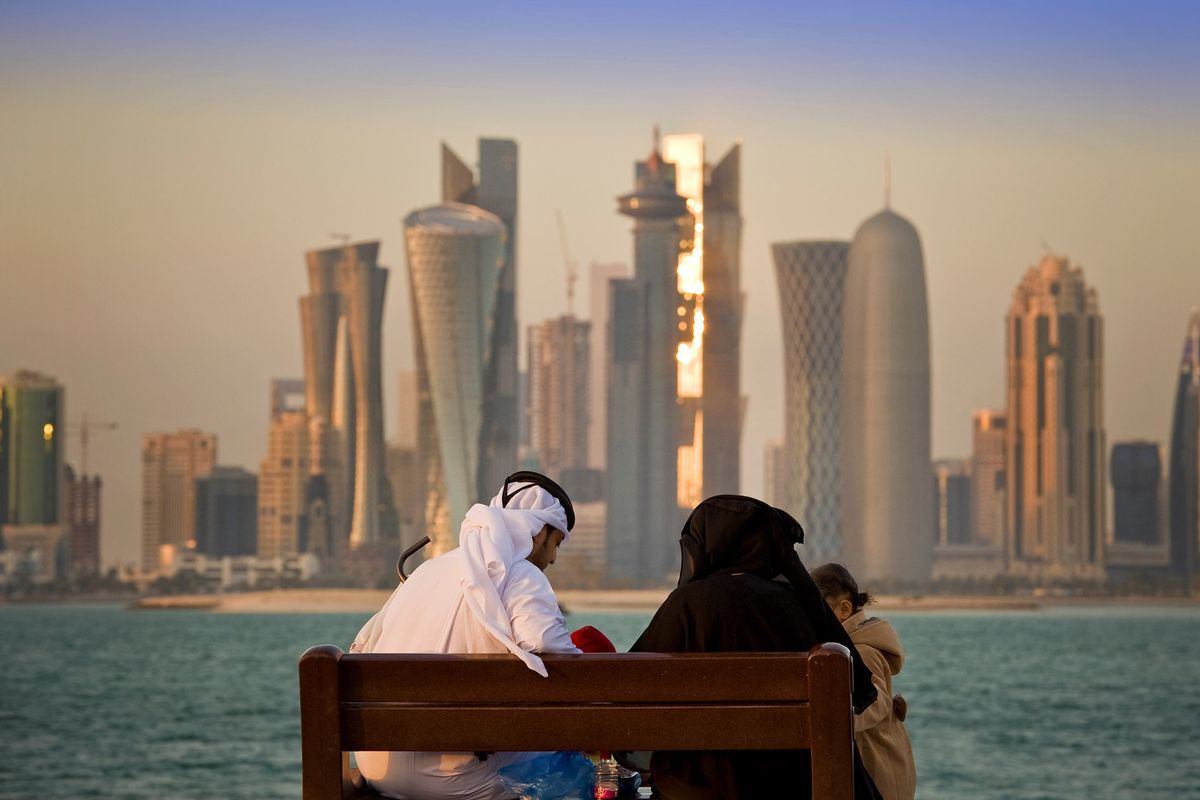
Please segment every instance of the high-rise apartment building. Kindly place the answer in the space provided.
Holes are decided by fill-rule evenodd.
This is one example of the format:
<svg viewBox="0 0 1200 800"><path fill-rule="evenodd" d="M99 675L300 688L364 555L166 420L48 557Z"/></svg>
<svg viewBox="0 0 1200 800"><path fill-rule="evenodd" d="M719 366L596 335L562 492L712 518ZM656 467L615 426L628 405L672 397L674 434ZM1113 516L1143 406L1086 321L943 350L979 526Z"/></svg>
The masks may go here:
<svg viewBox="0 0 1200 800"><path fill-rule="evenodd" d="M269 427L267 452L260 464L257 486L257 554L263 558L281 557L309 551L312 532L308 523L311 448L309 420L304 409L285 409L272 414Z"/></svg>
<svg viewBox="0 0 1200 800"><path fill-rule="evenodd" d="M414 211L404 220L418 377L418 420L417 462L424 488L424 531L432 541L431 556L440 554L457 546L458 525L471 504L494 494L503 479L483 484L491 469L484 467L488 430L483 419L494 406L486 405L496 330L493 326L506 258L506 228L500 217L474 206L454 203ZM516 420L514 415L511 433L516 434Z"/></svg>
<svg viewBox="0 0 1200 800"><path fill-rule="evenodd" d="M1038 266L1029 268L1016 290L1006 319L1008 376L1008 424L1006 445L1008 570L1036 579L1099 579L1104 575L1106 518L1105 437L1103 406L1103 329L1096 291L1085 283L1083 271L1061 256L1046 255Z"/></svg>
<svg viewBox="0 0 1200 800"><path fill-rule="evenodd" d="M1180 368L1178 375L1170 444L1169 489L1170 560L1173 571L1184 578L1190 587L1200 569L1200 309L1194 309L1188 322Z"/></svg>
<svg viewBox="0 0 1200 800"><path fill-rule="evenodd" d="M488 500L505 477L513 471L517 456L520 407L518 403L518 329L516 315L516 296L518 260L518 146L512 139L480 138L479 143L479 171L477 180L471 169L446 145L442 144L442 202L473 205L497 217L504 227L503 257L497 278L497 290L484 378L482 429L480 438L479 473L475 480L482 491L476 499Z"/></svg>
<svg viewBox="0 0 1200 800"><path fill-rule="evenodd" d="M657 139L649 158L635 164L635 190L619 198L619 212L634 219L634 275L628 279L610 281L610 317L608 349L607 562L610 584L653 585L665 580L669 562L677 557L674 544L683 518L681 505L701 490L702 473L694 467L702 462L702 438L697 431L702 361L696 348L703 333L703 314L697 314L700 275L696 261L694 202L678 193L675 165L664 160Z"/></svg>
<svg viewBox="0 0 1200 800"><path fill-rule="evenodd" d="M590 385L588 451L589 464L595 469L605 470L607 454L607 349L605 345L610 339L609 329L610 313L610 281L615 278L628 278L629 268L623 263L593 263L590 268L589 281L589 310L591 326Z"/></svg>
<svg viewBox="0 0 1200 800"><path fill-rule="evenodd" d="M217 466L207 475L196 479L196 551L211 557L253 555L257 553L258 502L257 479L255 474L238 467ZM304 413L299 410L284 413Z"/></svg>
<svg viewBox="0 0 1200 800"><path fill-rule="evenodd" d="M95 475L79 475L72 466L65 466L67 546L69 555L68 570L72 575L83 576L98 574L100 567L100 537L101 479Z"/></svg>
<svg viewBox="0 0 1200 800"><path fill-rule="evenodd" d="M841 241L799 241L772 245L784 335L785 417L784 461L781 465L783 487L777 502L799 520L806 530L805 557L816 563L834 560L841 554L841 517L843 372L842 368L843 312L850 243Z"/></svg>
<svg viewBox="0 0 1200 800"><path fill-rule="evenodd" d="M966 460L936 460L933 465L934 527L934 544L940 546L971 544L971 485L970 462Z"/></svg>
<svg viewBox="0 0 1200 800"><path fill-rule="evenodd" d="M142 569L151 573L158 571L163 546L177 550L194 549L196 545L195 529L196 507L195 483L197 478L208 474L216 464L217 439L215 435L197 430L181 430L174 433L148 433L142 435Z"/></svg>
<svg viewBox="0 0 1200 800"><path fill-rule="evenodd" d="M13 375L0 376L0 527L27 525L56 525L61 523L64 419L62 386L50 376L22 369Z"/></svg>
<svg viewBox="0 0 1200 800"><path fill-rule="evenodd" d="M557 479L564 471L586 468L588 464L588 412L591 393L589 385L590 350L590 324L571 315L565 315L528 328L528 348L530 444L533 455L544 472Z"/></svg>
<svg viewBox="0 0 1200 800"><path fill-rule="evenodd" d="M1164 525L1162 457L1159 444L1151 442L1134 441L1114 443L1111 454L1110 471L1113 493L1113 542L1154 545L1161 542Z"/></svg>
<svg viewBox="0 0 1200 800"><path fill-rule="evenodd" d="M911 582L927 580L931 573L933 526L929 476L931 469L930 342L924 263L920 237L910 222L887 208L864 222L855 233L848 255L843 316L842 507L842 552L847 565L860 581L891 579Z"/></svg>
<svg viewBox="0 0 1200 800"><path fill-rule="evenodd" d="M973 443L970 472L971 480L971 539L973 543L1000 549L1004 544L1005 494L1005 441L1008 416L1002 411L983 409L973 413Z"/></svg>

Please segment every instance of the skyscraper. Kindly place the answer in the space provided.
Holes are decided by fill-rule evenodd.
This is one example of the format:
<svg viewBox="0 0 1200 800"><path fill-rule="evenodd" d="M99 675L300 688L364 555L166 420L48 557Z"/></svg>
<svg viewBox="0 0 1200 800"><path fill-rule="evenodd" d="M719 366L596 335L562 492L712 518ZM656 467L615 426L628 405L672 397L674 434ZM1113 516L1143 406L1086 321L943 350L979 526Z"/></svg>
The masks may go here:
<svg viewBox="0 0 1200 800"><path fill-rule="evenodd" d="M411 212L404 221L410 279L418 378L418 466L425 488L424 532L432 541L432 556L457 547L457 526L471 504L497 490L502 479L482 486L485 430L486 399L499 293L506 256L505 224L495 215L475 206L452 203Z"/></svg>
<svg viewBox="0 0 1200 800"><path fill-rule="evenodd" d="M1190 587L1200 566L1200 309L1193 309L1188 322L1177 386L1171 434L1169 480L1170 561L1173 571L1184 577Z"/></svg>
<svg viewBox="0 0 1200 800"><path fill-rule="evenodd" d="M591 326L590 385L589 415L591 419L588 436L588 456L590 465L597 470L605 470L607 454L607 349L605 345L609 341L610 299L610 279L628 277L629 271L627 266L621 263L605 264L593 263L590 268L589 287L589 310Z"/></svg>
<svg viewBox="0 0 1200 800"><path fill-rule="evenodd" d="M516 142L510 139L480 138L479 143L479 173L477 182L468 166L446 145L442 144L442 202L471 204L495 215L503 225L506 233L503 258L497 279L498 286L485 372L479 470L476 481L486 492L479 497L486 500L512 470L516 462L518 442L518 331L516 315L518 204L518 150Z"/></svg>
<svg viewBox="0 0 1200 800"><path fill-rule="evenodd" d="M776 439L767 442L764 447L763 458L764 476L763 481L764 487L762 499L770 505L787 510L789 506L790 495L789 480L791 472L787 463L787 451L783 441ZM806 531L806 542L810 538Z"/></svg>
<svg viewBox="0 0 1200 800"><path fill-rule="evenodd" d="M257 554L264 558L287 556L319 548L312 540L314 532L308 520L311 448L309 420L304 410L284 406L275 410L274 405L268 431L268 449L260 464L257 485Z"/></svg>
<svg viewBox="0 0 1200 800"><path fill-rule="evenodd" d="M1008 569L1038 579L1098 579L1103 576L1106 521L1105 438L1103 411L1103 330L1096 291L1085 283L1082 269L1055 255L1046 255L1037 267L1029 268L1015 291L1006 320L1008 376L1008 428L1006 444Z"/></svg>
<svg viewBox="0 0 1200 800"><path fill-rule="evenodd" d="M679 466L688 457L703 458L694 446L700 440L695 427L700 385L695 370L678 370L679 364L699 365L695 348L702 333L703 317L696 314L699 275L693 258L681 280L681 254L695 256L694 223L687 198L677 192L675 166L662 158L657 139L649 157L635 166L635 191L619 198L619 212L634 219L634 277L611 281L608 353L607 560L610 582L634 585L656 584L664 580L682 517L679 498L699 489L679 482ZM695 470L684 470L696 482L702 479Z"/></svg>
<svg viewBox="0 0 1200 800"><path fill-rule="evenodd" d="M923 255L919 234L908 220L886 209L861 224L849 249L844 302L843 351L844 401L842 420L842 530L843 552L847 565L860 580L894 579L917 582L930 577L933 530L930 490L931 438L929 329Z"/></svg>
<svg viewBox="0 0 1200 800"><path fill-rule="evenodd" d="M61 523L63 451L63 389L55 379L37 372L22 370L12 375L0 377L0 527L24 525L55 525Z"/></svg>
<svg viewBox="0 0 1200 800"><path fill-rule="evenodd" d="M843 372L842 368L843 314L849 243L841 241L801 241L772 244L784 334L785 422L783 488L778 503L796 517L806 529L805 556L815 563L837 559L841 551L841 517Z"/></svg>
<svg viewBox="0 0 1200 800"><path fill-rule="evenodd" d="M377 265L379 242L360 242L306 253L311 293L300 301L305 360L306 409L311 474L304 491L318 553L348 545L351 549L395 536L395 512L385 469L381 375L382 319L388 272Z"/></svg>
<svg viewBox="0 0 1200 800"><path fill-rule="evenodd" d="M566 470L587 468L588 462L588 424L590 348L590 324L568 314L528 328L528 347L530 444L534 455L543 471L557 479Z"/></svg>
<svg viewBox="0 0 1200 800"><path fill-rule="evenodd" d="M1162 478L1162 461L1159 445L1153 442L1136 441L1115 443L1111 455L1111 478L1113 489L1113 542L1154 545L1160 541Z"/></svg>
<svg viewBox="0 0 1200 800"><path fill-rule="evenodd" d="M257 554L257 521L258 517L257 478L255 474L238 467L217 466L207 475L196 479L196 551L212 557L252 555Z"/></svg>
<svg viewBox="0 0 1200 800"><path fill-rule="evenodd" d="M973 415L973 445L970 470L972 505L971 539L974 543L996 548L1003 547L1005 510L1005 441L1008 418L1004 412L992 410L978 410Z"/></svg>
<svg viewBox="0 0 1200 800"><path fill-rule="evenodd" d="M971 534L971 482L969 461L957 459L934 461L933 469L934 523L934 543L938 546L970 544Z"/></svg>
<svg viewBox="0 0 1200 800"><path fill-rule="evenodd" d="M100 567L100 533L101 481L99 476L78 475L72 466L65 466L67 540L69 555L69 570L74 576L96 575Z"/></svg>
<svg viewBox="0 0 1200 800"><path fill-rule="evenodd" d="M195 548L195 480L213 470L216 460L217 440L215 435L197 430L182 430L175 433L148 433L142 435L142 500L143 514L142 569L148 573L159 570L162 547L169 546L179 550Z"/></svg>

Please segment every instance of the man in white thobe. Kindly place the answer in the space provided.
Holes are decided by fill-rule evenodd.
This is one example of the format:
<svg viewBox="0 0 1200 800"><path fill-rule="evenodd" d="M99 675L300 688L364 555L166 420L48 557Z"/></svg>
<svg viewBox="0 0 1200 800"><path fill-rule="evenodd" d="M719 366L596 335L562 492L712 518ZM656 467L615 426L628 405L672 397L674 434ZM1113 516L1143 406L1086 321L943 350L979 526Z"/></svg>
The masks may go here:
<svg viewBox="0 0 1200 800"><path fill-rule="evenodd" d="M572 641L544 569L554 562L558 546L567 539L574 515L566 494L551 480L535 473L515 473L489 505L475 504L468 512L460 528L459 547L420 565L358 634L350 652L381 653L512 653L544 678L548 673L537 653L580 653ZM493 753L483 759L471 753L356 752L356 760L361 773L380 794L402 800L496 800L513 797L503 789L497 774L501 768L536 757L539 753Z"/></svg>

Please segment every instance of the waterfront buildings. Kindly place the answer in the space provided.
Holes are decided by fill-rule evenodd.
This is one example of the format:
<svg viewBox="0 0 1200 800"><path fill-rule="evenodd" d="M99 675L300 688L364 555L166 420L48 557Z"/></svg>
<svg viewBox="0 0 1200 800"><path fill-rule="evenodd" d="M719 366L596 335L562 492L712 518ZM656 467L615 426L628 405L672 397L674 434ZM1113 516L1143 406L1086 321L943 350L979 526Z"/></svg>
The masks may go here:
<svg viewBox="0 0 1200 800"><path fill-rule="evenodd" d="M1113 491L1113 542L1153 545L1163 540L1163 491L1164 485L1160 446L1153 442L1133 441L1115 443L1112 449L1110 466Z"/></svg>
<svg viewBox="0 0 1200 800"><path fill-rule="evenodd" d="M26 525L57 525L61 522L64 416L62 386L52 377L29 370L21 370L12 375L0 376L0 536L5 528Z"/></svg>
<svg viewBox="0 0 1200 800"><path fill-rule="evenodd" d="M142 437L142 568L144 572L157 573L164 546L177 550L194 549L196 512L195 483L197 478L208 474L216 464L217 435L192 429L169 433L145 433Z"/></svg>
<svg viewBox="0 0 1200 800"><path fill-rule="evenodd" d="M1173 571L1191 585L1200 569L1200 309L1194 309L1189 318L1178 376L1170 440L1169 493L1170 561Z"/></svg>
<svg viewBox="0 0 1200 800"><path fill-rule="evenodd" d="M372 241L307 252L306 257L311 293L300 300L305 366L305 412L311 455L305 459L311 471L303 496L310 510L318 552L336 551L347 546L352 549L395 536L395 513L385 471L381 373L382 319L388 272L377 264L379 243Z"/></svg>
<svg viewBox="0 0 1200 800"><path fill-rule="evenodd" d="M528 350L530 446L534 457L543 472L557 479L567 470L585 469L588 465L588 417L589 413L590 324L569 314L528 327Z"/></svg>
<svg viewBox="0 0 1200 800"><path fill-rule="evenodd" d="M935 545L943 547L971 543L971 485L970 462L962 459L943 459L933 463Z"/></svg>
<svg viewBox="0 0 1200 800"><path fill-rule="evenodd" d="M506 262L506 227L499 217L475 206L451 203L411 212L404 221L418 378L418 420L417 462L424 488L424 532L432 540L431 556L457 547L457 526L472 503L490 497L503 480L491 481L491 468L484 465L485 441L491 434L485 429L484 418L495 406L485 405L496 329L492 322L496 315L502 275ZM515 415L510 432L516 434Z"/></svg>
<svg viewBox="0 0 1200 800"><path fill-rule="evenodd" d="M591 325L590 344L590 371L589 384L591 388L589 404L588 459L590 466L601 471L605 470L607 454L607 412L606 389L608 385L607 374L607 349L605 345L610 339L609 327L610 315L610 281L615 278L626 278L629 274L628 266L621 263L593 263L590 268L589 279L589 312Z"/></svg>
<svg viewBox="0 0 1200 800"><path fill-rule="evenodd" d="M841 551L842 434L843 378L842 360L845 288L850 243L842 241L797 241L772 245L784 336L785 420L784 458L777 471L780 486L775 504L791 512L806 529L805 556L815 564L837 559Z"/></svg>
<svg viewBox="0 0 1200 800"><path fill-rule="evenodd" d="M764 487L763 500L770 505L788 510L790 501L790 491L789 482L790 472L787 461L788 456L786 448L782 440L775 439L767 442L764 447L763 460L764 477L763 481ZM806 543L809 538L806 531Z"/></svg>
<svg viewBox="0 0 1200 800"><path fill-rule="evenodd" d="M700 336L704 318L696 313L700 279L694 259L680 279L681 258L695 256L695 224L687 198L678 193L675 165L664 160L657 140L648 158L635 164L635 191L618 198L619 212L634 219L634 270L631 278L611 280L608 352L607 467L607 563L609 585L653 585L664 581L683 515L680 506L701 488L679 480L681 463L686 477L699 483L696 419L700 386L696 369L703 364L692 347Z"/></svg>
<svg viewBox="0 0 1200 800"><path fill-rule="evenodd" d="M215 466L209 474L196 479L196 552L215 557L253 555L257 553L258 503L257 478L255 474L238 467Z"/></svg>
<svg viewBox="0 0 1200 800"><path fill-rule="evenodd" d="M84 576L98 574L100 566L100 538L101 480L98 475L80 475L69 464L65 467L66 503L66 522L69 574L76 576Z"/></svg>
<svg viewBox="0 0 1200 800"><path fill-rule="evenodd" d="M311 502L308 493L311 482L310 458L314 455L310 437L313 430L305 409L280 400L289 381L273 381L267 452L260 464L257 486L257 555L266 559L310 551L310 538L314 532L307 517ZM312 549L321 553L330 552L318 546Z"/></svg>
<svg viewBox="0 0 1200 800"><path fill-rule="evenodd" d="M1004 540L1005 482L1005 441L1008 416L1002 411L984 409L974 412L972 421L973 435L970 473L971 479L971 540L978 545L1002 549Z"/></svg>
<svg viewBox="0 0 1200 800"><path fill-rule="evenodd" d="M487 352L482 396L483 402L479 448L479 473L475 480L483 490L477 498L486 500L512 471L517 457L520 406L518 402L518 328L516 316L516 296L518 260L518 146L512 139L480 138L479 143L479 172L477 180L469 166L446 145L442 144L442 202L473 205L495 216L502 224L505 233Z"/></svg>
<svg viewBox="0 0 1200 800"><path fill-rule="evenodd" d="M1037 266L1028 269L1016 290L1006 319L1008 422L1006 441L1007 562L1009 570L1034 580L1091 580L1103 577L1106 522L1105 437L1103 406L1103 327L1096 290L1086 284L1082 269L1055 255L1046 255Z"/></svg>
<svg viewBox="0 0 1200 800"><path fill-rule="evenodd" d="M855 234L848 253L843 317L842 510L842 552L847 566L861 582L888 579L917 583L930 577L933 531L930 491L931 439L929 328L923 254L919 235L911 223L887 208L864 222Z"/></svg>

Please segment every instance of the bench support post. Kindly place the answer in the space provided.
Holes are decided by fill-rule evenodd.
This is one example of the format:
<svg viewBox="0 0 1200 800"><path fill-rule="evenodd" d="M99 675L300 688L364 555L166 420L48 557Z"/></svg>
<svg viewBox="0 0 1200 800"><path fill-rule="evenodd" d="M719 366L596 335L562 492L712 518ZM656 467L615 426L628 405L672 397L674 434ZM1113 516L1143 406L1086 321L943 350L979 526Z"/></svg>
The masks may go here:
<svg viewBox="0 0 1200 800"><path fill-rule="evenodd" d="M339 718L339 687L338 666L343 652L332 644L310 647L302 656L299 663L299 676L301 708L302 766L302 796L304 800L325 800L343 797L343 764L348 758L342 751Z"/></svg>
<svg viewBox="0 0 1200 800"><path fill-rule="evenodd" d="M814 648L809 655L810 736L813 796L814 800L853 800L854 789L853 768L853 711L849 701L852 677L849 650L842 645L831 643Z"/></svg>

